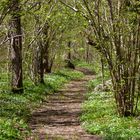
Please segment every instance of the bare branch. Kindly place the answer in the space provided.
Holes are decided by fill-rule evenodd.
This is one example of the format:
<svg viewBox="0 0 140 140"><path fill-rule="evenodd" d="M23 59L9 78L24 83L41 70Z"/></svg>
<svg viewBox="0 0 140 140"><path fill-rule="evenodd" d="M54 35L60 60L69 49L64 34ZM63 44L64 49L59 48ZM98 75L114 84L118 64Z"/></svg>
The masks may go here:
<svg viewBox="0 0 140 140"><path fill-rule="evenodd" d="M69 8L76 12L80 11L76 8L60 0L60 2Z"/></svg>

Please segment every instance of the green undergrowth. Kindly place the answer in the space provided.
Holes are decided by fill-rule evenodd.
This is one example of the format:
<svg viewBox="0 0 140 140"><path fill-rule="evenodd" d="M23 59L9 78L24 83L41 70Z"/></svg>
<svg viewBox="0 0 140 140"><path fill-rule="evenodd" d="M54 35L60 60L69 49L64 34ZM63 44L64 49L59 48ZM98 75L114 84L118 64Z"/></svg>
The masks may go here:
<svg viewBox="0 0 140 140"><path fill-rule="evenodd" d="M68 82L70 80L80 78L84 75L80 72L64 69L48 75L45 75L45 84L36 86L29 80L24 80L24 85L25 89L23 94L14 94L7 91L10 90L6 88L9 87L5 84L7 80L3 81L1 80L0 82L3 86L0 87L0 136L0 140L23 140L30 132L28 128L27 122L31 114L32 110L39 106L47 97L46 95L51 94L55 92L64 85L64 83ZM3 79L2 76L1 79Z"/></svg>
<svg viewBox="0 0 140 140"><path fill-rule="evenodd" d="M96 78L92 80L89 81L87 86L90 91L92 91L95 87L101 83L102 83L102 81L101 77L96 76Z"/></svg>
<svg viewBox="0 0 140 140"><path fill-rule="evenodd" d="M69 80L71 80L81 78L84 76L83 73L79 72L75 70L71 71L73 70L66 69L68 70L60 70L55 73L56 75L61 76Z"/></svg>
<svg viewBox="0 0 140 140"><path fill-rule="evenodd" d="M94 63L95 64L89 63L88 63L84 61L75 60L74 62L73 62L76 67L79 67L88 69L96 73L97 71L97 74L99 70L99 66L98 65L100 64L96 64Z"/></svg>
<svg viewBox="0 0 140 140"><path fill-rule="evenodd" d="M102 78L100 73L97 75L96 75L95 79L89 81L87 86L90 92L91 91L97 86L97 85L102 84ZM105 71L104 76L104 80L106 81L110 79L109 71Z"/></svg>
<svg viewBox="0 0 140 140"><path fill-rule="evenodd" d="M81 117L81 119L83 126L89 133L102 136L103 140L140 140L140 121L139 117L120 117L117 115L114 97L112 92L95 92L95 91L87 94L87 99L83 104L83 114ZM93 87L101 82L101 80L99 79L95 79L95 81L93 81L94 85Z"/></svg>

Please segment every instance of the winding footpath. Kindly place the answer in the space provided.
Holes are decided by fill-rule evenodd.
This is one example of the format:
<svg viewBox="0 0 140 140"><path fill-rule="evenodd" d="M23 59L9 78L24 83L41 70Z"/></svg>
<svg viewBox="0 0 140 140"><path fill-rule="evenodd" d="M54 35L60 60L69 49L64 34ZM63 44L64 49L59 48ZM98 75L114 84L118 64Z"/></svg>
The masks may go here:
<svg viewBox="0 0 140 140"><path fill-rule="evenodd" d="M62 89L58 92L48 97L49 99L45 102L43 104L37 111L33 112L31 119L29 123L32 131L32 136L26 140L98 140L102 139L97 136L91 135L86 133L83 129L80 124L80 116L82 112L81 107L85 99L85 95L87 91L86 86L87 82L95 77L93 76L95 75L86 75L85 77L80 80L74 80L65 85L63 89Z"/></svg>

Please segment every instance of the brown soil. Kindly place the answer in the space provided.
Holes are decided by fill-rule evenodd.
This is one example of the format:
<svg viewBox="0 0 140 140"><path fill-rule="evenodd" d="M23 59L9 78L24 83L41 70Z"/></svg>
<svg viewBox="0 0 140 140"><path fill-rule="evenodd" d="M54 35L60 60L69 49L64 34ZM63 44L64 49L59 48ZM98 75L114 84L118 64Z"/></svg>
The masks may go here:
<svg viewBox="0 0 140 140"><path fill-rule="evenodd" d="M86 133L81 126L80 121L81 110L81 106L83 102L85 99L85 94L87 90L86 87L86 83L91 79L95 77L92 75L86 75L83 79L79 80L75 80L65 85L63 89L62 89L58 92L52 95L50 95L49 99L45 102L43 104L40 109L36 110L38 111L33 112L30 122L30 126L32 131L32 136L26 140L100 140L101 138L97 136L91 135Z"/></svg>

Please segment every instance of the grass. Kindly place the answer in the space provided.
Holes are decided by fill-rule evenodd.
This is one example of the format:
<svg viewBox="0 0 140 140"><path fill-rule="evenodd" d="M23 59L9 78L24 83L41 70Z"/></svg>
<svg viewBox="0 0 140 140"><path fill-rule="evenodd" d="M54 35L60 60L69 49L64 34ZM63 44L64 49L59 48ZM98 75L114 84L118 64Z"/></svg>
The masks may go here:
<svg viewBox="0 0 140 140"><path fill-rule="evenodd" d="M96 78L92 80L89 81L87 86L89 91L91 91L98 85L102 83L102 79L101 74L97 74L99 75L96 75ZM104 80L106 81L110 79L109 71L106 70L104 74Z"/></svg>
<svg viewBox="0 0 140 140"><path fill-rule="evenodd" d="M0 136L0 140L21 140L25 139L26 136L30 134L30 131L27 124L27 120L28 120L31 114L32 110L39 106L47 97L48 94L51 94L56 91L63 86L63 84L69 81L70 80L80 78L84 75L80 72L64 69L45 76L45 85L40 85L36 86L32 84L33 83L29 80L24 80L24 84L25 88L24 94L18 95L20 94L14 94L9 92L9 89L7 85L7 79L3 77L3 75L1 75L1 79L0 84L2 85L0 88ZM5 75L4 77L7 75L3 74Z"/></svg>
<svg viewBox="0 0 140 140"><path fill-rule="evenodd" d="M83 126L89 133L102 136L104 140L140 140L140 121L138 118L132 117L120 117L117 115L115 103L113 93L109 92L90 92L87 96L87 100L84 102L83 107L83 114L81 117L81 119ZM99 83L100 83L101 80L96 79L93 83L94 86L93 87Z"/></svg>
<svg viewBox="0 0 140 140"><path fill-rule="evenodd" d="M65 70L64 68L64 70L60 70L55 73L56 74L60 76L64 77L69 80L78 79L84 76L83 75L81 72L74 71L73 69L73 71L69 69Z"/></svg>
<svg viewBox="0 0 140 140"><path fill-rule="evenodd" d="M101 83L102 83L101 77L96 76L96 79L91 80L89 81L87 86L88 88L88 90L92 91L95 87Z"/></svg>
<svg viewBox="0 0 140 140"><path fill-rule="evenodd" d="M88 63L84 61L75 60L74 62L73 62L75 66L88 69L96 73L97 72L99 71L99 66L97 66L98 64L93 63L95 64Z"/></svg>

